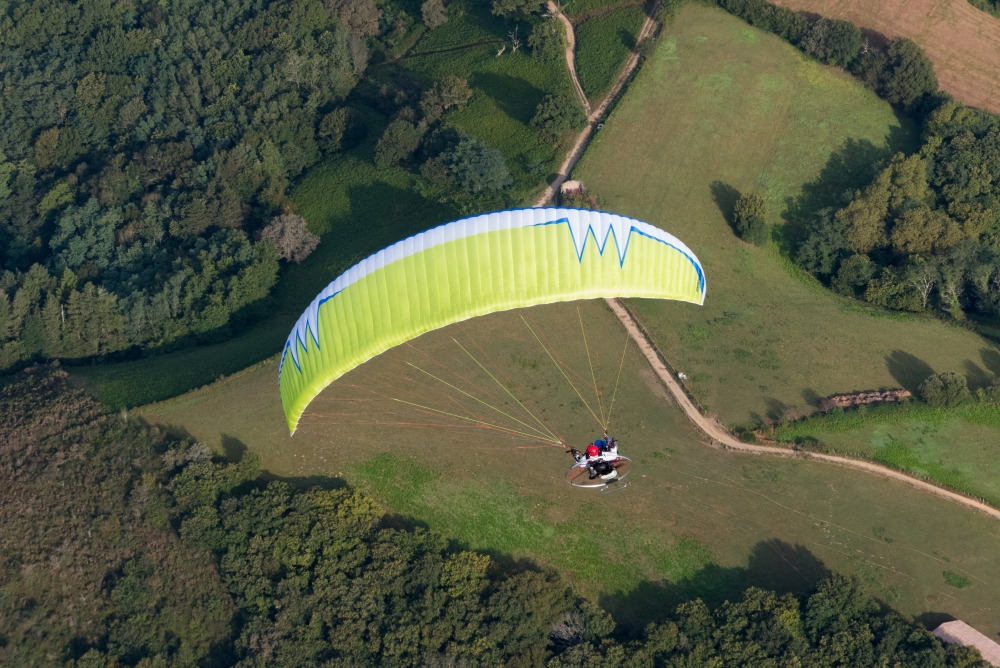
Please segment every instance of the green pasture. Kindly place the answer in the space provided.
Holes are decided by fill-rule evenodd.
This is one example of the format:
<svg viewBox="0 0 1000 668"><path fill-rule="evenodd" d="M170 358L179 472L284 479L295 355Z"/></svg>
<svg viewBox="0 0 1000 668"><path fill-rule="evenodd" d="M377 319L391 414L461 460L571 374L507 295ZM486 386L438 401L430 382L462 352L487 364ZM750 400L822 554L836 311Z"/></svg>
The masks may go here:
<svg viewBox="0 0 1000 668"><path fill-rule="evenodd" d="M394 242L447 221L476 213L426 199L421 194L417 177L399 168L379 170L373 166L374 145L389 120L362 100L353 103L368 133L359 145L309 170L290 194L297 211L324 240L302 265L285 265L275 290L262 309L268 313L257 324L227 341L138 360L72 368L74 380L111 408L129 408L175 396L256 363L280 351L293 323L316 294L350 265ZM511 26L491 14L488 5L458 0L449 4L449 22L425 35L410 55L392 64L374 66L373 80L392 79L398 67L409 77L428 84L450 73L467 78L475 93L466 108L448 117L450 123L503 152L515 181L510 195L514 202L530 202L544 186L546 176L557 168L561 152L530 130L528 124L543 96L570 85L563 61L543 62L519 52L495 58L494 42L502 41Z"/></svg>
<svg viewBox="0 0 1000 668"><path fill-rule="evenodd" d="M953 614L992 634L1000 625L995 583L1000 575L1000 523L895 482L822 463L734 454L707 446L652 373L603 302L589 301L499 313L437 330L379 356L339 379L314 401L293 438L287 434L276 388L277 363L270 361L186 395L135 411L139 419L204 442L229 457L258 452L269 475L306 485L335 484L340 478L373 494L405 524L427 525L460 545L488 551L504 563L528 558L574 575L584 592L597 598L627 624L639 625L696 595L715 605L751 584L792 592L803 591L831 570L857 574L884 600L913 615ZM584 445L598 435L609 412L611 429L635 464L624 488L607 494L569 487L563 478L571 458L537 436L550 430L571 444ZM948 582L946 571L970 582L960 590Z"/></svg>
<svg viewBox="0 0 1000 668"><path fill-rule="evenodd" d="M727 424L754 424L811 414L821 397L837 393L901 386L913 390L930 373L948 371L966 372L973 387L987 383L1000 370L994 345L965 329L924 316L887 312L835 295L795 267L788 257L788 246L812 211L837 201L841 194L863 182L874 160L916 147L918 128L845 73L813 62L773 35L759 31L718 9L691 3L680 12L588 150L574 174L603 199L610 210L646 220L678 236L699 256L706 270L707 298L703 307L634 300L631 307L675 370L686 374L688 389ZM775 239L761 249L740 242L726 220L738 195L759 192L770 204Z"/></svg>
<svg viewBox="0 0 1000 668"><path fill-rule="evenodd" d="M624 6L605 13L598 13L575 26L577 74L581 85L588 98L598 102L611 87L634 48L645 17L643 6Z"/></svg>
<svg viewBox="0 0 1000 668"><path fill-rule="evenodd" d="M954 408L936 408L917 403L900 405L886 405L875 408L818 416L782 425L775 430L775 438L780 441L797 443L807 448L816 447L861 455L936 481L973 496L987 499L992 505L1000 505L1000 406L972 403Z"/></svg>

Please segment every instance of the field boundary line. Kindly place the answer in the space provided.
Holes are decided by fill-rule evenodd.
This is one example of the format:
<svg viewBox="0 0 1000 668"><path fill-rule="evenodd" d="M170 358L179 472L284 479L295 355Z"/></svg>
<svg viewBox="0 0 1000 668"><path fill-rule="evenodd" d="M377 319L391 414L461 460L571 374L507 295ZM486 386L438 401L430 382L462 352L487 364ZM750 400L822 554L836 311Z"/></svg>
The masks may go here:
<svg viewBox="0 0 1000 668"><path fill-rule="evenodd" d="M1000 521L1000 509L890 468L869 462L840 456L820 453L808 453L784 448L743 443L732 436L718 421L703 414L668 370L662 356L627 309L616 299L607 298L606 302L636 344L656 375L665 385L690 420L713 441L728 449L741 452L818 460L864 471L876 475L899 481L986 514Z"/></svg>
<svg viewBox="0 0 1000 668"><path fill-rule="evenodd" d="M660 4L660 0L656 0L647 15L636 40L637 49L633 51L611 89L597 108L588 114L588 123L578 136L572 148L567 154L553 182L549 184L535 202L533 206L538 207L544 206L553 199L562 183L566 181L573 168L582 156L597 127L638 66L640 58L637 48L640 43L652 35L656 27L655 16ZM575 56L571 48L567 48L567 61L575 87L579 88L577 94L586 100L577 78L575 64ZM567 30L567 40L575 46L575 37L570 20L556 10L556 15L562 19ZM554 2L549 1L550 10L555 6ZM589 111L589 103L584 105Z"/></svg>

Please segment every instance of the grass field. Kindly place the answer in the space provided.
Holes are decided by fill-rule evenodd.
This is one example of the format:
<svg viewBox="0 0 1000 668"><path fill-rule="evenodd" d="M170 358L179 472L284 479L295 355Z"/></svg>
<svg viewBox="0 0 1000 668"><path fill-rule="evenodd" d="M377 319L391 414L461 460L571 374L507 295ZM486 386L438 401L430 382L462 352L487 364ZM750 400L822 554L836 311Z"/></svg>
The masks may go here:
<svg viewBox="0 0 1000 668"><path fill-rule="evenodd" d="M402 238L471 213L423 198L415 186L417 178L400 168L377 170L372 163L375 144L388 119L370 107L358 104L369 132L362 144L311 169L294 188L291 198L314 232L324 235L322 244L303 264L286 266L271 298L270 316L227 342L129 362L72 368L71 372L76 382L113 409L128 408L175 396L260 361L280 351L292 325L317 292L351 264ZM545 184L545 176L556 169L562 152L527 128L537 105L545 94L571 86L563 61L543 62L519 52L496 58L493 43L503 39L508 26L490 13L488 6L457 0L449 5L449 21L424 37L411 56L398 61L409 77L428 83L450 73L467 77L475 93L466 108L448 117L450 123L503 152L514 179L511 194L515 201L529 202ZM373 77L391 77L391 65Z"/></svg>
<svg viewBox="0 0 1000 668"><path fill-rule="evenodd" d="M849 20L862 27L879 32L889 37L902 36L912 39L922 47L934 64L940 87L965 104L1000 113L1000 20L978 9L965 0L882 0L878 2L867 0L776 0L777 4L830 17Z"/></svg>
<svg viewBox="0 0 1000 668"><path fill-rule="evenodd" d="M600 600L626 623L641 624L693 595L717 604L751 584L800 593L830 570L859 574L880 597L912 615L952 614L991 634L1000 628L995 582L1000 575L1000 524L960 507L896 483L833 466L726 453L703 445L701 436L674 405L633 346L626 350L613 410L610 405L626 334L602 302L581 302L543 307L492 315L434 332L378 357L340 379L316 399L294 437L288 437L275 389L276 363L269 362L191 394L137 411L141 418L202 441L234 458L246 450L259 453L269 474L307 484L333 484L341 478L368 491L409 521L441 531L458 544L491 552L503 560L531 558L575 575L584 591ZM445 417L437 411L477 417L509 429L528 429L458 391L462 389L528 424L534 424L477 364L474 357L551 429L571 443L584 444L600 433L597 402L579 320L584 321L597 386L604 388L605 412L611 411L611 429L635 464L625 489L608 494L571 488L561 479L571 460L558 448ZM580 392L578 396L545 351L557 356ZM959 590L945 579L946 570L972 584Z"/></svg>
<svg viewBox="0 0 1000 668"><path fill-rule="evenodd" d="M673 366L687 375L689 389L727 424L744 424L812 413L819 397L841 392L901 386L913 389L930 373L952 370L968 373L974 386L988 381L998 369L990 366L995 346L966 330L929 318L886 312L837 296L795 268L784 253L783 240L805 214L828 203L864 177L873 159L915 146L916 129L849 76L805 59L792 47L717 9L693 4L685 7L587 152L574 175L603 197L609 209L649 221L675 234L693 249L705 266L708 287L705 307L681 307L650 301L636 301L631 306ZM759 249L736 239L724 215L740 192L759 191L769 201L779 240Z"/></svg>
<svg viewBox="0 0 1000 668"><path fill-rule="evenodd" d="M783 425L776 430L774 437L781 441L802 443L807 447L820 446L840 452L856 453L932 479L973 496L984 498L994 505L1000 506L1000 420L1000 406L971 404L952 409L934 408L916 403L902 406L888 405L863 411L849 411L843 414L819 416Z"/></svg>
<svg viewBox="0 0 1000 668"><path fill-rule="evenodd" d="M600 100L611 87L634 47L645 17L643 6L625 6L594 16L574 26L577 43L576 54L577 75L588 98L593 101Z"/></svg>

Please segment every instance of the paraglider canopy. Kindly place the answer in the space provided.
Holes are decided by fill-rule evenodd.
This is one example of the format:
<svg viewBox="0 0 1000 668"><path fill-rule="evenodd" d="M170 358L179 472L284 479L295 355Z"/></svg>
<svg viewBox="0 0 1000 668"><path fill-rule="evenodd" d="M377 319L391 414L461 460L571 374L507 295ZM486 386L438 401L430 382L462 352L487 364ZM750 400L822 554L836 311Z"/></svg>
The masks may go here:
<svg viewBox="0 0 1000 668"><path fill-rule="evenodd" d="M490 213L445 224L399 242L354 265L328 285L307 308L288 337L279 368L279 392L289 428L292 433L307 405L322 389L348 371L384 351L434 329L488 313L548 303L603 297L645 297L704 303L706 284L701 264L693 253L675 237L647 223L605 212L556 208L537 208Z"/></svg>

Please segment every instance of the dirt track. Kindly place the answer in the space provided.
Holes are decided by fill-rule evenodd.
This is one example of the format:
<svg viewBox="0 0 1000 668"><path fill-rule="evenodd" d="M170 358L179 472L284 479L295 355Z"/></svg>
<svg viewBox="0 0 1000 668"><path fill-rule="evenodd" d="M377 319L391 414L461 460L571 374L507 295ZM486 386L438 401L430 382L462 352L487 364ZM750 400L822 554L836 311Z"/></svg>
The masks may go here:
<svg viewBox="0 0 1000 668"><path fill-rule="evenodd" d="M862 470L869 473L897 480L984 513L1000 520L1000 510L981 502L950 491L892 469L868 462L839 456L816 453L806 453L778 447L745 444L732 437L717 421L702 414L679 385L668 370L654 347L628 312L617 300L607 298L606 302L621 322L658 377L666 386L685 413L712 441L728 449L750 453L814 459Z"/></svg>
<svg viewBox="0 0 1000 668"><path fill-rule="evenodd" d="M797 10L813 12L824 16L849 20L862 27L876 31L889 37L902 36L910 38L923 48L934 65L941 88L965 104L1000 113L1000 20L980 11L964 0L774 0L779 4Z"/></svg>
<svg viewBox="0 0 1000 668"><path fill-rule="evenodd" d="M638 65L639 55L633 51L609 93L596 109L588 113L588 125L578 136L576 141L564 160L554 181L546 188L535 202L534 206L543 206L553 198L582 155L588 143L611 104L616 98ZM583 95L583 90L579 86L575 69L575 36L572 25L564 15L557 13L564 24L567 34L567 41L570 46L566 51L567 62L572 74L572 78L578 90L578 95ZM639 43L653 33L656 23L653 18L659 6L659 0L657 0L647 16L636 41ZM584 105L589 111L589 103Z"/></svg>
<svg viewBox="0 0 1000 668"><path fill-rule="evenodd" d="M575 92L589 118L591 111L589 101L579 82L575 65L575 32L572 24L566 16L561 12L556 4L553 0L548 0L547 7L550 13L563 23L566 35L567 43L565 51L565 57Z"/></svg>

